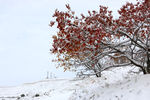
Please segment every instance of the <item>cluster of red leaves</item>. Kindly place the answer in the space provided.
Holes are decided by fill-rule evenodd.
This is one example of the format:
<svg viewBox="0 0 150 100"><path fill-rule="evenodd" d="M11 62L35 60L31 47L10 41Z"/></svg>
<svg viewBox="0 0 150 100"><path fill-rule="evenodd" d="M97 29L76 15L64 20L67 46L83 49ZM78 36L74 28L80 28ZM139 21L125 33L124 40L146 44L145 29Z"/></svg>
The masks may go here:
<svg viewBox="0 0 150 100"><path fill-rule="evenodd" d="M139 3L136 4L128 3L125 5L118 11L120 15L119 19L115 20L113 20L112 11L109 11L107 7L101 6L100 7L98 12L94 10L92 11L88 11L88 15L81 14L80 18L76 16L74 11L72 11L69 5L66 5L67 11L65 12L60 11L56 10L53 16L56 20L50 22L50 26L52 26L57 23L58 32L56 36L53 36L53 48L51 49L52 53L57 53L58 55L58 61L67 61L72 58L78 59L85 58L90 55L86 53L91 52L93 56L96 56L99 52L100 45L102 41L106 41L108 37L110 39L112 38L111 33L107 31L108 28L112 30L113 31L118 27L126 32L130 35L132 35L135 31L136 27L140 24L146 20L144 19L150 18L150 6L146 6L147 4L146 2L142 3L137 2ZM141 31L141 36L145 37L143 36L148 32L144 30L139 30ZM149 24L145 25L142 26L148 30L149 30ZM63 54L66 56L62 59L59 59L61 54Z"/></svg>
<svg viewBox="0 0 150 100"><path fill-rule="evenodd" d="M126 5L122 6L122 8L118 11L121 16L120 15L119 19L116 20L116 22L119 28L120 26L122 30L128 33L130 34L128 35L133 35L135 32L136 28L140 26L141 24L142 29L138 30L138 35L144 37L145 37L145 34L148 34L148 31L145 30L149 30L150 26L149 28L149 21L146 20L149 18L150 18L150 6L146 6L148 5L144 3L140 3L138 2L137 4L127 3ZM144 24L142 26L142 23L146 23Z"/></svg>
<svg viewBox="0 0 150 100"><path fill-rule="evenodd" d="M57 27L59 30L57 36L53 36L53 47L52 51L53 53L57 53L64 54L62 53L68 54L72 57L78 57L81 52L90 51L92 52L97 50L100 46L100 42L103 40L105 40L105 37L110 37L110 33L109 35L105 30L105 28L110 26L112 23L113 18L111 14L112 12L107 10L109 9L106 7L100 6L99 12L95 11L88 11L88 16L81 14L81 18L79 18L76 16L75 16L73 11L71 11L71 9L69 5L66 5L66 8L69 10L65 12L61 12L57 10L56 10L53 16L54 17L56 18L55 22L52 21L51 23L50 21L50 26L52 26L55 24L53 23L57 23ZM93 46L92 48L88 46ZM98 54L96 53L96 51L94 55Z"/></svg>

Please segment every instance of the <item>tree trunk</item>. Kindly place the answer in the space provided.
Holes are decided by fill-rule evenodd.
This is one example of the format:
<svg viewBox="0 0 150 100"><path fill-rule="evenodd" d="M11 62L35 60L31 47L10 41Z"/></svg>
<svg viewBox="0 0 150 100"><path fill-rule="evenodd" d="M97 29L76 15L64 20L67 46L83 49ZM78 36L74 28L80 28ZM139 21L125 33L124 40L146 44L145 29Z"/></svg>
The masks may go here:
<svg viewBox="0 0 150 100"><path fill-rule="evenodd" d="M94 70L96 77L100 77L102 76L98 73L97 72L95 69Z"/></svg>
<svg viewBox="0 0 150 100"><path fill-rule="evenodd" d="M96 76L97 77L99 77L97 73Z"/></svg>
<svg viewBox="0 0 150 100"><path fill-rule="evenodd" d="M143 68L141 68L143 73L143 74L147 74L147 71Z"/></svg>
<svg viewBox="0 0 150 100"><path fill-rule="evenodd" d="M100 78L101 76L101 71L102 67L100 63L98 63L97 67L98 65L98 69L99 73L98 72Z"/></svg>
<svg viewBox="0 0 150 100"><path fill-rule="evenodd" d="M149 57L150 57L149 53L147 51L147 69L146 69L148 74L150 74L150 61Z"/></svg>
<svg viewBox="0 0 150 100"><path fill-rule="evenodd" d="M150 74L150 60L148 58L147 63L147 73Z"/></svg>

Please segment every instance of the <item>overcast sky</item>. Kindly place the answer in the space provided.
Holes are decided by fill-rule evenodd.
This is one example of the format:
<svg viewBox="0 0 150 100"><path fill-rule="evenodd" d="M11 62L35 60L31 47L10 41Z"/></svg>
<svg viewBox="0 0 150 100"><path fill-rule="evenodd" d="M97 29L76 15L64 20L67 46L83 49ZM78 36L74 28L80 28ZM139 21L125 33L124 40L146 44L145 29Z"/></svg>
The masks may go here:
<svg viewBox="0 0 150 100"><path fill-rule="evenodd" d="M74 76L74 74L69 72L63 72L63 70L54 68L56 65L50 61L55 57L49 53L49 49L51 48L52 39L51 38L53 34L56 34L56 28L51 28L48 26L49 22L53 19L51 17L55 10L57 8L64 11L65 9L65 4L68 3L70 4L72 9L77 12L75 14L86 13L88 9L89 10L98 10L99 6L100 5L104 5L109 7L109 9L113 10L114 17L118 17L117 11L121 6L123 4L127 1L130 1L128 0L0 0L0 86L10 86L22 84L24 83L36 81L44 79L46 77L46 73L47 71L55 73L57 77L63 78L72 77ZM133 3L137 0L132 0Z"/></svg>

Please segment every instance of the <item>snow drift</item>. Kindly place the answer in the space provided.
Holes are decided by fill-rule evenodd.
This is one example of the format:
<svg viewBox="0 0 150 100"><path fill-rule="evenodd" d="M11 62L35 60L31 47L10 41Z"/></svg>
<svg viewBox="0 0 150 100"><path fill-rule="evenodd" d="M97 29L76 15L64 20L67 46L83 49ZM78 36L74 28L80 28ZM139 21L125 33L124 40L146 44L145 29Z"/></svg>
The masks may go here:
<svg viewBox="0 0 150 100"><path fill-rule="evenodd" d="M139 75L137 76L133 75L130 77L124 77L123 75L119 74L115 74L115 73L111 71L110 73L107 72L108 75L109 73L109 77L108 77L104 75L103 77L99 78L92 78L78 79L80 78L72 79L55 79L43 80L38 82L32 83L27 83L19 86L11 87L1 87L0 90L0 100L149 100L150 96L150 75Z"/></svg>

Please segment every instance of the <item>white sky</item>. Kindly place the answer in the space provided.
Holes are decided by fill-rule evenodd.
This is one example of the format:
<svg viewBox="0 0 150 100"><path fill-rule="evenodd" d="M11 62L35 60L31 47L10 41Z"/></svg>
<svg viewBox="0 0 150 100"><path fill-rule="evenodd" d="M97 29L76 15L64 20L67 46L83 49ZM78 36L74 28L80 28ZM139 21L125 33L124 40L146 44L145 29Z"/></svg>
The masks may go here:
<svg viewBox="0 0 150 100"><path fill-rule="evenodd" d="M52 42L51 38L52 34L56 34L56 28L51 28L48 26L49 22L53 19L51 17L57 7L60 10L65 10L65 4L68 3L70 4L72 9L77 12L75 14L86 13L88 9L89 10L97 10L99 9L99 5L104 5L109 7L109 9L114 10L113 14L117 17L117 11L121 6L123 4L127 1L130 1L128 0L0 0L0 86L10 86L44 79L46 76L46 72L49 71L55 73L57 77L65 78L68 77L72 77L75 75L66 71L64 74L63 70L55 68L55 64L51 62L51 60L54 56L49 53L50 46ZM137 0L132 0L133 3Z"/></svg>

